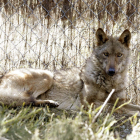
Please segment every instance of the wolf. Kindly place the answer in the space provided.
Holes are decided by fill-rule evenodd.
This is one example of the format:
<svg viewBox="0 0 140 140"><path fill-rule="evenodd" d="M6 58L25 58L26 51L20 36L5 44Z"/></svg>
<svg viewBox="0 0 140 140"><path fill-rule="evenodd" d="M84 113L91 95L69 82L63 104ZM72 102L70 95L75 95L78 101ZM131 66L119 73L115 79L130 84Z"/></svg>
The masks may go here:
<svg viewBox="0 0 140 140"><path fill-rule="evenodd" d="M103 29L99 28L96 32L96 37L97 43L90 57L86 61L84 66L80 68L75 67L70 69L56 71L52 72L48 70L32 69L19 69L11 71L6 74L1 78L0 87L0 103L5 105L16 106L29 105L40 106L40 105L44 106L49 105L60 109L71 110L78 110L82 105L86 106L86 104L96 104L103 103L113 88L115 91L111 98L110 97L109 103L114 104L117 98L119 98L119 105L125 102L126 98L125 92L127 81L127 74L128 68L130 61L130 52L131 54L130 46L131 32L127 29L118 37L107 36ZM136 111L140 111L140 107L136 105L130 104L125 105L125 109L130 110L127 112Z"/></svg>

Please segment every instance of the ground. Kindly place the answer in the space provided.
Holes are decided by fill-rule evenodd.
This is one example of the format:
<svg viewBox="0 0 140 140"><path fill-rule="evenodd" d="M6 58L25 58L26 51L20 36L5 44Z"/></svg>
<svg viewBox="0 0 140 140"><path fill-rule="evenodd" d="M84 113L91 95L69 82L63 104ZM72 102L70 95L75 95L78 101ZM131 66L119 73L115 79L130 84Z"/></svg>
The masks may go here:
<svg viewBox="0 0 140 140"><path fill-rule="evenodd" d="M82 108L80 112L69 111L65 111L56 109L50 109L47 107L26 107L12 108L0 106L0 137L12 140L22 139L31 140L31 139L36 140L94 140L98 139L103 140L107 139L111 140L116 138L117 139L124 139L126 138L128 140L133 138L133 140L136 139L136 140L140 138L140 126L139 128L140 123L136 123L137 121L137 116L122 118L124 119L120 122L121 116L117 122L114 116L108 113L106 115L104 111L98 118L96 122L92 123L92 120L99 109L100 108L98 108L93 111L90 108L88 112L83 110ZM124 124L125 120L127 122ZM127 121L130 120L132 121Z"/></svg>

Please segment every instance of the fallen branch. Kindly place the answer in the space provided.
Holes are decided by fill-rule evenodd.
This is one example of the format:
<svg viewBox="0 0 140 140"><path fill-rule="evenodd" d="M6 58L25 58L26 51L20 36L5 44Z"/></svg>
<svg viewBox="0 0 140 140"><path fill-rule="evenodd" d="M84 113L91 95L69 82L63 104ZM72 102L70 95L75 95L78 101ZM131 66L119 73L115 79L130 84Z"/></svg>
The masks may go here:
<svg viewBox="0 0 140 140"><path fill-rule="evenodd" d="M98 113L96 114L92 121L92 123L94 123L104 108L107 103L111 97L115 90L116 89L112 89L112 90L106 99Z"/></svg>

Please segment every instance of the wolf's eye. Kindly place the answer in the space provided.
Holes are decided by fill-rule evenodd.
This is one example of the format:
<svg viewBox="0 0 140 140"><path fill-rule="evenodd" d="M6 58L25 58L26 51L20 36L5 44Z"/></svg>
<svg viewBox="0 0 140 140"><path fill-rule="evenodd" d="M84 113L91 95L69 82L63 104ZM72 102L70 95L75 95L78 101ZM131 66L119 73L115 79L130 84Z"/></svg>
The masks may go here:
<svg viewBox="0 0 140 140"><path fill-rule="evenodd" d="M110 53L106 52L105 51L104 56L108 57L110 55L108 54Z"/></svg>
<svg viewBox="0 0 140 140"><path fill-rule="evenodd" d="M117 57L121 57L122 55L123 54L119 53L118 52Z"/></svg>

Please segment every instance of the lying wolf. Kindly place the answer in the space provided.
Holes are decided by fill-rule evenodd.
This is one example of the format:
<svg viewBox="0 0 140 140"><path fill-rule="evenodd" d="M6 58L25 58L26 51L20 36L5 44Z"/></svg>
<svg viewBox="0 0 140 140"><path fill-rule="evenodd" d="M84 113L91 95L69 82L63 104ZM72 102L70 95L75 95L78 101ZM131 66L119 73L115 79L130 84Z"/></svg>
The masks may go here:
<svg viewBox="0 0 140 140"><path fill-rule="evenodd" d="M127 80L127 76L128 66L130 58L130 50L129 46L130 44L131 34L128 29L124 31L119 38L108 37L100 27L96 32L97 45L94 50L90 57L86 61L85 67L79 68L72 68L70 69L57 71L53 73L47 70L29 69L18 69L10 72L6 74L1 78L0 89L0 102L6 105L16 106L20 106L24 104L29 105L31 104L36 106L43 105L49 105L57 107L61 109L71 110L75 110L79 109L82 105L86 105L86 101L89 104L93 103L97 103L104 102L111 90L115 88L115 92L111 98L109 102L113 104L119 97L119 104L123 104L126 98L125 92ZM129 104L124 107L131 111L135 110L140 112L140 106Z"/></svg>

